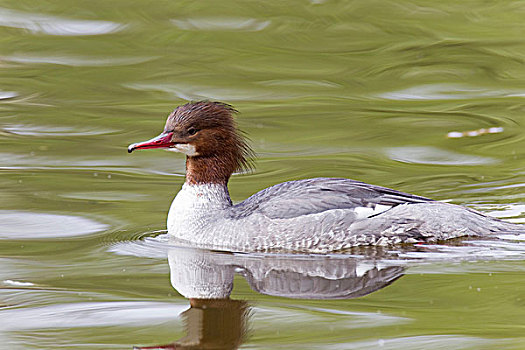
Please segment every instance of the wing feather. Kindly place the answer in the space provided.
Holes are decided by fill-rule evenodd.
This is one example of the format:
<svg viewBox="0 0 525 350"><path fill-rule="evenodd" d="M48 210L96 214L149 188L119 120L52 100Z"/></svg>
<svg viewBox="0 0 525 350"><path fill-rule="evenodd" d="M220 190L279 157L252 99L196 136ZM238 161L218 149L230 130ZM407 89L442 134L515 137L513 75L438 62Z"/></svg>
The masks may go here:
<svg viewBox="0 0 525 350"><path fill-rule="evenodd" d="M427 198L401 192L391 189L344 178L316 178L286 182L270 187L255 194L244 201L236 205L232 212L237 218L249 215L255 211L271 219L288 219L304 215L319 213L329 210L338 209L354 210L358 208L371 208L371 215L377 214L373 209L378 205L392 207L402 204L428 202L433 200Z"/></svg>

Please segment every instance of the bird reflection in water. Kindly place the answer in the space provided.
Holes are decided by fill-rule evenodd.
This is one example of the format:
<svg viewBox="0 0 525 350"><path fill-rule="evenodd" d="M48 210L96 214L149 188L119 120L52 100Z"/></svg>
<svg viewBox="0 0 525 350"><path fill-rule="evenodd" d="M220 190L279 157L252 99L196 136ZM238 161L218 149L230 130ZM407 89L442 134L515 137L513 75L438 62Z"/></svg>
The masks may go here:
<svg viewBox="0 0 525 350"><path fill-rule="evenodd" d="M267 295L303 299L349 299L363 296L385 287L403 275L404 268L400 266L387 266L380 269L372 258L365 261L361 258L346 256L254 254L236 254L183 247L171 246L168 253L171 281L174 288L190 301L190 308L182 313L186 335L172 344L134 348L139 349L237 349L246 337L250 312L250 307L247 301L230 299L236 273L242 275L254 291Z"/></svg>

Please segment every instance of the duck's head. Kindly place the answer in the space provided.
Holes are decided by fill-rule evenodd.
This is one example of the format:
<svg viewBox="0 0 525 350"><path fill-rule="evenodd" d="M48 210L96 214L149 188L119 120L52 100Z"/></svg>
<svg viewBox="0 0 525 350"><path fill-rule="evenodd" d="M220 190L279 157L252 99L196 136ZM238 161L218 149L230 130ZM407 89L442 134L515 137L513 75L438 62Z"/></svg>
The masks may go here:
<svg viewBox="0 0 525 350"><path fill-rule="evenodd" d="M183 153L187 156L187 181L194 183L208 182L213 183L220 183L228 180L231 174L236 171L249 168L249 159L252 155L252 151L237 128L233 116L237 111L230 105L218 102L200 101L186 104L178 107L169 115L163 132L158 136L147 141L131 144L128 148L129 153L139 149L163 148L172 151Z"/></svg>

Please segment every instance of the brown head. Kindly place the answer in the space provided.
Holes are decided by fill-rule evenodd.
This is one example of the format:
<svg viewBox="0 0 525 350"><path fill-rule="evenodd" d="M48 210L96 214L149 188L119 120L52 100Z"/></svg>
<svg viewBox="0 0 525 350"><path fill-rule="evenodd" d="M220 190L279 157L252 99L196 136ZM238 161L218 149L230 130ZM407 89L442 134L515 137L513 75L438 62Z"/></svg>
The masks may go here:
<svg viewBox="0 0 525 350"><path fill-rule="evenodd" d="M232 106L220 102L200 101L185 104L176 108L168 117L163 133L148 141L133 144L128 147L128 153L138 149L162 148L186 154L187 158L186 165L187 172L186 177L186 182L194 184L199 183L226 183L233 172L250 168L249 159L253 153L238 130L232 115L237 112Z"/></svg>

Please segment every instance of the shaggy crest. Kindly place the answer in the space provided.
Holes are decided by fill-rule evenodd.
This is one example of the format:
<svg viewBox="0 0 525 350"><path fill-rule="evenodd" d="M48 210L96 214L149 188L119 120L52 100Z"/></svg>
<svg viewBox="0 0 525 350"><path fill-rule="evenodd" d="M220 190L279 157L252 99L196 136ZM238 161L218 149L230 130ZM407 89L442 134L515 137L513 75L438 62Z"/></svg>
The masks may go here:
<svg viewBox="0 0 525 350"><path fill-rule="evenodd" d="M244 133L237 128L233 115L239 112L230 105L219 102L205 101L189 102L178 107L169 115L164 132L179 131L184 133L184 131L199 132L196 136L194 143L199 155L188 158L187 167L187 174L189 182L223 182L224 178L228 179L233 172L245 172L253 169L253 163L254 153L246 141Z"/></svg>

